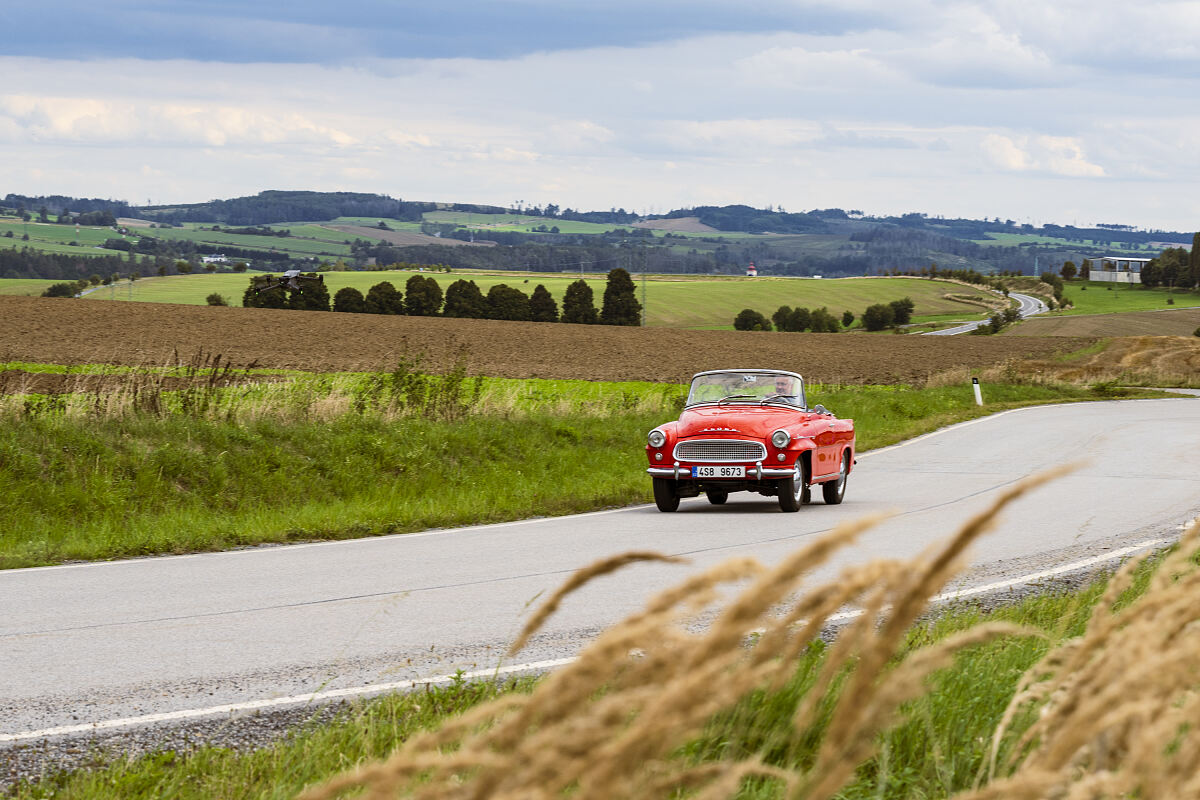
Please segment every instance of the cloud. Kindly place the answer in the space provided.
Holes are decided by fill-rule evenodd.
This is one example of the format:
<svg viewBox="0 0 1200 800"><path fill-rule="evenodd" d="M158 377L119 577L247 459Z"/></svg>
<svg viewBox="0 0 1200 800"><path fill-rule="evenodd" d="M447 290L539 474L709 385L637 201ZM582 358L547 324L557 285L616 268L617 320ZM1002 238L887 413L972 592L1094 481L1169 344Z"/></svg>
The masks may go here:
<svg viewBox="0 0 1200 800"><path fill-rule="evenodd" d="M994 165L1009 171L1041 171L1065 177L1086 178L1106 177L1105 170L1100 166L1089 162L1079 141L1071 137L1052 136L1022 137L1012 138L998 134L988 134L983 138L981 146L985 154Z"/></svg>
<svg viewBox="0 0 1200 800"><path fill-rule="evenodd" d="M982 147L985 153L995 165L1008 170L1026 170L1031 168L1032 160L1028 153L1011 138L997 134L989 134L982 140Z"/></svg>
<svg viewBox="0 0 1200 800"><path fill-rule="evenodd" d="M707 201L814 207L1024 217L1040 202L1054 219L1053 194L1103 177L1122 181L1129 222L1145 207L1155 227L1196 223L1200 210L1185 188L1200 181L1200 126L1197 14L1180 4L1120 5L1111 0L1032 6L988 0L827 0L770 0L744 7L710 0L565 5L544 0L467 0L452 7L360 0L330 6L313 3L123 0L89 10L71 0L50 9L26 3L0 11L0 24L26 21L21 47L42 57L0 56L0 72L21 78L0 86L0 146L11 190L190 201L277 188L381 191L405 198L507 204L515 198L586 209L616 206L668 209ZM1084 190L1098 218L1116 219L1102 198ZM41 178L14 164L45 167Z"/></svg>
<svg viewBox="0 0 1200 800"><path fill-rule="evenodd" d="M45 97L22 94L0 95L0 119L9 128L24 132L32 141L95 144L111 143L126 146L170 144L217 147L233 145L264 145L284 143L309 143L342 147L355 143L355 137L343 131L323 125L298 112L264 113L247 108L209 103L185 104L166 102L146 104L72 96Z"/></svg>

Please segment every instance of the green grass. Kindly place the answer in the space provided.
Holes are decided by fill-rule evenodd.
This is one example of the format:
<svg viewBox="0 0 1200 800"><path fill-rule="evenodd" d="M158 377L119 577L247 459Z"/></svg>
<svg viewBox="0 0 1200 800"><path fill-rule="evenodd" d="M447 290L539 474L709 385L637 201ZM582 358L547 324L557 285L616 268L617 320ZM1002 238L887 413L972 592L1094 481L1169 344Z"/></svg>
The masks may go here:
<svg viewBox="0 0 1200 800"><path fill-rule="evenodd" d="M31 245L35 243L48 243L65 245L72 242L77 242L84 248L102 245L107 238L121 238L122 236L110 227L97 227L81 226L76 232L76 226L51 223L24 222L19 220L5 219L0 222L0 242L22 245ZM31 241L25 242L20 239L27 231ZM13 233L12 240L4 235L9 232Z"/></svg>
<svg viewBox="0 0 1200 800"><path fill-rule="evenodd" d="M305 238L295 234L288 237L276 237L227 233L223 231L200 230L198 225L189 223L184 228L159 228L146 231L147 235L168 240L183 240L216 245L228 245L246 249L292 253L302 257L320 255L336 257L350 255L350 247L342 242L347 236L327 229L321 241Z"/></svg>
<svg viewBox="0 0 1200 800"><path fill-rule="evenodd" d="M0 281L0 295L12 295L39 296L50 286L64 281L41 279L9 279Z"/></svg>
<svg viewBox="0 0 1200 800"><path fill-rule="evenodd" d="M1006 637L961 651L950 667L935 673L924 696L903 706L895 725L876 739L880 755L865 762L838 796L847 800L882 798L942 798L971 787L986 758L990 738L1023 673L1052 647L1080 634L1103 589L1102 580L1076 592L1046 592L987 614L968 606L948 610L911 630L901 648L901 656L987 621L1006 621L1038 631L1045 637ZM207 745L187 754L166 751L128 760L97 752L90 768L49 774L39 781L18 786L13 794L18 800L120 798L286 798L351 768L382 759L410 738L505 692L528 692L535 684L530 678L513 683L465 682L350 704L329 723L309 722L273 745L248 753ZM694 764L761 754L767 763L788 769L804 769L813 763L818 739L814 732L799 736L792 727L792 714L828 655L828 647L817 644L798 660L792 681L779 692L757 691L712 719L704 733L674 755ZM779 788L748 780L737 795L742 798L780 798ZM1134 592L1144 591L1148 571L1144 567ZM1013 732L1019 734L1031 719L1019 717Z"/></svg>
<svg viewBox="0 0 1200 800"><path fill-rule="evenodd" d="M1108 253L1144 254L1148 257L1152 257L1157 254L1157 250L1138 248L1119 242L1113 242L1094 240L1085 240L1081 242L1077 242L1062 238L1045 236L1037 234L1019 233L988 232L989 239L972 240L976 243L987 246L1018 246L1022 244L1043 244L1056 245L1062 247L1104 247Z"/></svg>
<svg viewBox="0 0 1200 800"><path fill-rule="evenodd" d="M677 414L683 387L666 384L610 384L570 381L480 379L477 397L459 384L450 410L418 404L410 386L385 375L318 375L236 389L152 394L139 373L116 372L141 387L138 412L131 393L116 402L76 396L9 396L0 403L0 478L6 500L0 513L0 567L8 568L152 554L226 549L250 544L355 537L562 514L648 501L643 447L646 431ZM822 403L844 418L855 418L860 450L880 447L947 424L1018 405L1090 398L1086 389L1021 385L985 385L986 408L975 406L970 385L946 387L810 387L809 403ZM587 473L588 481L561 482L561 475Z"/></svg>
<svg viewBox="0 0 1200 800"><path fill-rule="evenodd" d="M1200 292L1161 288L1147 288L1137 284L1119 284L1091 281L1085 282L1076 280L1064 283L1064 293L1075 306L1062 312L1050 312L1055 315L1103 314L1156 310L1176 309L1200 305ZM1173 306L1167 303L1168 297L1175 299Z"/></svg>
<svg viewBox="0 0 1200 800"><path fill-rule="evenodd" d="M846 309L859 317L867 306L909 296L915 301L915 321L982 318L985 312L978 306L945 299L944 294L984 295L980 291L953 283L905 278L860 278L817 280L797 278L777 278L648 276L645 286L648 325L704 329L729 327L739 311L748 306L769 316L780 306L826 307L839 318ZM133 301L203 305L211 292L222 294L232 305L240 305L249 277L231 273L145 278L135 283ZM540 282L560 304L567 286L580 278L579 273L544 273L455 271L451 273L424 272L445 289L458 279L474 280L485 295L491 286L504 283L530 294ZM325 272L325 281L331 296L344 287L351 286L364 293L379 282L388 281L403 291L412 271ZM602 306L606 276L588 272L584 278L592 288L597 309ZM634 276L638 301L643 297L640 276ZM105 293L96 293L96 299L102 299ZM0 281L1 294L6 282ZM127 293L118 300L129 299Z"/></svg>

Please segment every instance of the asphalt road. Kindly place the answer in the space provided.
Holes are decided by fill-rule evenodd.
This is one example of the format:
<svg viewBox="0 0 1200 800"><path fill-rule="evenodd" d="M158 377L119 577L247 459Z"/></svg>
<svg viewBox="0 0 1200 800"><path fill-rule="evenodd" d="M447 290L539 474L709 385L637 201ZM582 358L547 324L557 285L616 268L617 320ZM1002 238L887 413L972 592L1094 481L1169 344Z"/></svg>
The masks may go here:
<svg viewBox="0 0 1200 800"><path fill-rule="evenodd" d="M781 514L774 499L736 493L723 508L687 499L676 514L660 514L652 505L560 518L332 543L0 572L0 676L0 742L29 741L31 731L290 697L476 669L493 669L535 602L560 585L570 572L601 557L636 548L688 556L690 565L638 565L602 579L571 597L517 663L570 657L595 630L638 608L649 593L728 557L752 555L769 564L842 520L885 509L898 512L833 564L914 554L944 537L1003 488L1037 470L1073 460L1087 461L1078 472L1024 498L1007 512L999 528L976 546L964 585L987 583L1156 539L1169 541L1200 509L1200 400L1185 398L1053 406L1006 412L860 457L842 506L811 505L794 514Z"/></svg>
<svg viewBox="0 0 1200 800"><path fill-rule="evenodd" d="M1020 317L1024 318L1045 312L1048 308L1044 301L1034 296L1015 293L1010 293L1010 297L1019 301L1018 313ZM978 320L954 327L930 332L922 335L931 335L946 336L967 333L986 323L989 320Z"/></svg>

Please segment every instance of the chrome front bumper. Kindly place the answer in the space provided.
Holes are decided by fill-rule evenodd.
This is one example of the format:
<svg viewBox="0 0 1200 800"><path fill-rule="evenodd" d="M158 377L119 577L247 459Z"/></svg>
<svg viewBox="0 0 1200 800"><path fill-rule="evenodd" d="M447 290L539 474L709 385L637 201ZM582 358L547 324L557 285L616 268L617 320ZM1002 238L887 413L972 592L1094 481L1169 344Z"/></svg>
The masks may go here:
<svg viewBox="0 0 1200 800"><path fill-rule="evenodd" d="M760 462L755 465L746 468L746 479L762 480L767 479L778 479L791 477L798 480L800 476L799 470L795 468L777 468L763 467ZM692 479L690 467L676 465L672 467L651 467L646 470L652 477L676 479ZM700 479L704 480L723 480L721 479Z"/></svg>

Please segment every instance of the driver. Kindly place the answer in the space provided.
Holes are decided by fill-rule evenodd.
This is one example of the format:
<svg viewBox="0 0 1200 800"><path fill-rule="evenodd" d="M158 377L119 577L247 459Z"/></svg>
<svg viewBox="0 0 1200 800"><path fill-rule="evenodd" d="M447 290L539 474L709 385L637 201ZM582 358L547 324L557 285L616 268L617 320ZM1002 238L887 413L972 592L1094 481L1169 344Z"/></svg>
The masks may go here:
<svg viewBox="0 0 1200 800"><path fill-rule="evenodd" d="M795 380L790 377L782 375L777 375L774 379L774 393L772 396L778 397L790 403L794 404L798 402L798 396L795 391Z"/></svg>

